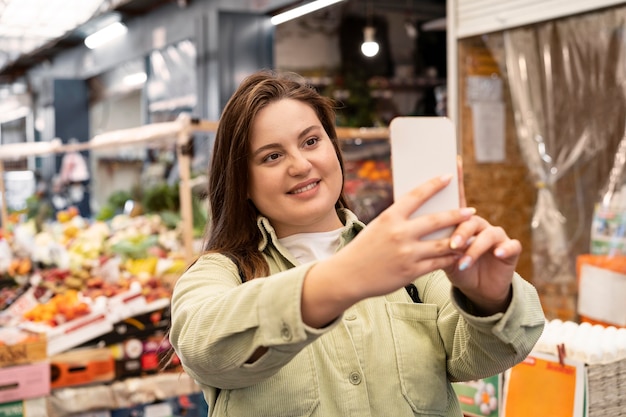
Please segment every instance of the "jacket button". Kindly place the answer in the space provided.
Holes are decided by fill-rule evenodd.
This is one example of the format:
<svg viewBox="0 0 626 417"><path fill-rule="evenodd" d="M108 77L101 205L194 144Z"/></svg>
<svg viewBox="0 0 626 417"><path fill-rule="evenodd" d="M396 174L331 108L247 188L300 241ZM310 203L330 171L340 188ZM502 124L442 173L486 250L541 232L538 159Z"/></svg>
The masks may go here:
<svg viewBox="0 0 626 417"><path fill-rule="evenodd" d="M281 335L282 339L286 341L290 341L292 337L291 332L288 326L287 325L283 325L283 326L281 329Z"/></svg>
<svg viewBox="0 0 626 417"><path fill-rule="evenodd" d="M351 372L349 376L350 383L354 384L352 385L357 385L361 383L361 375L357 372Z"/></svg>

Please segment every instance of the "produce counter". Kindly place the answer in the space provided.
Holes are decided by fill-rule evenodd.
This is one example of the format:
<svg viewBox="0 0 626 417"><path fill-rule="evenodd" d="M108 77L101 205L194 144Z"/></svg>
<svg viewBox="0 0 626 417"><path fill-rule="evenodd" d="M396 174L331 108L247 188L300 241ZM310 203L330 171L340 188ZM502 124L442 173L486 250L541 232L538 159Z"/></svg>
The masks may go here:
<svg viewBox="0 0 626 417"><path fill-rule="evenodd" d="M0 415L7 416L51 417L128 417L132 416L155 417L172 416L203 417L207 416L207 406L198 387L186 374L169 373L138 378L132 378L112 383L54 390L49 396L8 402L0 404Z"/></svg>
<svg viewBox="0 0 626 417"><path fill-rule="evenodd" d="M199 393L199 389L187 379L169 345L166 334L169 324L169 306L172 286L187 264L180 227L167 225L159 214L131 216L120 214L107 221L88 221L72 211L62 213L38 231L30 221L22 222L3 232L0 242L0 275L3 284L0 301L0 407L35 415L61 416L97 410L119 416L134 407L145 407L157 402L163 408L173 409L182 407L180 401L201 408L203 399L179 398ZM46 407L37 406L39 398L44 400Z"/></svg>

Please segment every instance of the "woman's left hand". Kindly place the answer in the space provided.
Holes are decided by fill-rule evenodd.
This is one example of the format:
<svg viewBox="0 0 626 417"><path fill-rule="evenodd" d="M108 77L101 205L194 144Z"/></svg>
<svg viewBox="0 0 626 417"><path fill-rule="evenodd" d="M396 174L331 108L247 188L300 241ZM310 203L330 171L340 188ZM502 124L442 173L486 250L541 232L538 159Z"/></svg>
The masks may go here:
<svg viewBox="0 0 626 417"><path fill-rule="evenodd" d="M522 248L519 241L510 238L502 228L493 226L484 219L478 216L473 217L459 225L456 229L451 239L451 247L459 252L460 260L445 270L453 286L457 287L471 302L478 315L489 315L505 311L511 300L511 284L515 270Z"/></svg>
<svg viewBox="0 0 626 417"><path fill-rule="evenodd" d="M460 260L445 270L453 286L457 287L472 303L478 314L489 315L505 311L510 302L511 295L511 283L522 248L518 240L510 239L502 228L493 226L484 219L478 216L474 216L458 226L452 236L450 242L451 248L459 251ZM463 179L463 166L460 156L457 160L457 166L459 182L459 196L461 207L466 207L466 202Z"/></svg>

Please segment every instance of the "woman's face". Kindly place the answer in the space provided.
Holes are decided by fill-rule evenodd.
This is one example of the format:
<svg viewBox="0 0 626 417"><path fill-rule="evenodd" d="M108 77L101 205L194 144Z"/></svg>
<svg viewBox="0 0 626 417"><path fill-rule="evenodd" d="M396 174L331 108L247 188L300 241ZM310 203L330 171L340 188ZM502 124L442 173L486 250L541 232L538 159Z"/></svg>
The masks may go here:
<svg viewBox="0 0 626 417"><path fill-rule="evenodd" d="M269 219L277 234L280 238L297 233L330 231L343 226L334 208L341 192L343 179L340 165L332 143L315 112L310 106L303 102L291 99L282 99L268 105L257 114L252 126L249 167L250 175L248 195L260 212Z"/></svg>

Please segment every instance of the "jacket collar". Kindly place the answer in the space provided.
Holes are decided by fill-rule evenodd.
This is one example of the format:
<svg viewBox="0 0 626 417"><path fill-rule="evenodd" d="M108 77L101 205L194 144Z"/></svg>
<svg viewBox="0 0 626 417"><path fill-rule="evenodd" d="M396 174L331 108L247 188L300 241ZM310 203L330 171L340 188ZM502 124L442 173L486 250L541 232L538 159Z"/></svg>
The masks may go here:
<svg viewBox="0 0 626 417"><path fill-rule="evenodd" d="M365 227L364 223L360 221L354 213L347 209L339 209L338 213L344 224L344 229L341 234L341 247L351 240ZM257 218L257 225L261 233L261 239L258 247L260 251L264 251L271 242L276 247L280 247L275 230L266 217L259 215Z"/></svg>

